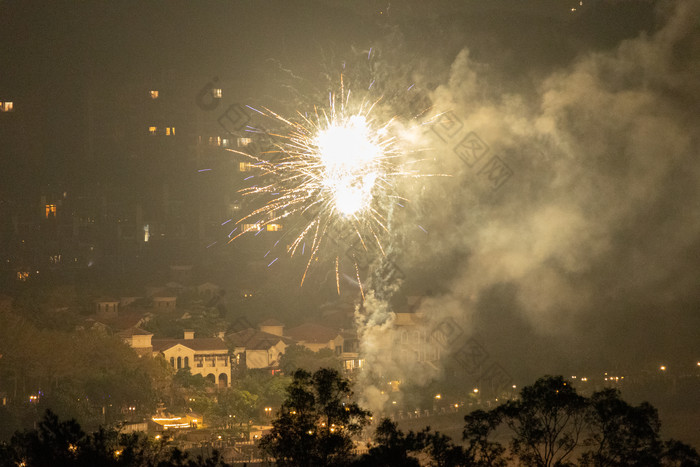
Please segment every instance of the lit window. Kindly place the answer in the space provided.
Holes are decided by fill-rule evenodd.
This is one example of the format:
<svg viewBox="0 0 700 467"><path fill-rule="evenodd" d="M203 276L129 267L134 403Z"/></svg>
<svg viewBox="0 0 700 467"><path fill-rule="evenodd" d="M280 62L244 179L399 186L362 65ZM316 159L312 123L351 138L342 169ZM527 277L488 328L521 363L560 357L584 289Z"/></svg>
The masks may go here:
<svg viewBox="0 0 700 467"><path fill-rule="evenodd" d="M252 143L252 139L250 138L237 138L237 143L238 147L244 147Z"/></svg>
<svg viewBox="0 0 700 467"><path fill-rule="evenodd" d="M229 139L223 139L222 142L222 146L224 147L228 147L230 142L229 143Z"/></svg>
<svg viewBox="0 0 700 467"><path fill-rule="evenodd" d="M243 232L249 232L253 231L257 232L258 231L262 228L260 224L243 224L242 228Z"/></svg>
<svg viewBox="0 0 700 467"><path fill-rule="evenodd" d="M166 127L166 136L176 135L175 134L175 128L173 127Z"/></svg>
<svg viewBox="0 0 700 467"><path fill-rule="evenodd" d="M20 281L26 281L29 275L29 273L27 272L17 272L17 279Z"/></svg>
<svg viewBox="0 0 700 467"><path fill-rule="evenodd" d="M150 229L149 224L145 224L143 227L144 237L144 242L148 242L150 237Z"/></svg>
<svg viewBox="0 0 700 467"><path fill-rule="evenodd" d="M266 229L270 232L274 232L282 230L282 225L280 224L267 224Z"/></svg>
<svg viewBox="0 0 700 467"><path fill-rule="evenodd" d="M222 138L217 136L216 137L212 136L213 137L209 137L209 145L216 146L221 146L222 142Z"/></svg>
<svg viewBox="0 0 700 467"><path fill-rule="evenodd" d="M212 91L212 97L216 99L221 99L222 97L222 89L220 88L213 88Z"/></svg>
<svg viewBox="0 0 700 467"><path fill-rule="evenodd" d="M239 171L242 172L247 172L251 170L252 170L252 163L248 162L240 162L239 165Z"/></svg>
<svg viewBox="0 0 700 467"><path fill-rule="evenodd" d="M0 110L4 111L5 112L9 112L13 110L13 102L0 102Z"/></svg>
<svg viewBox="0 0 700 467"><path fill-rule="evenodd" d="M157 127L155 126L149 126L149 134L154 135L158 134L157 133Z"/></svg>
<svg viewBox="0 0 700 467"><path fill-rule="evenodd" d="M150 94L151 99L157 99L159 96L159 91L157 90L152 90L151 89Z"/></svg>
<svg viewBox="0 0 700 467"><path fill-rule="evenodd" d="M56 205L54 204L47 204L45 207L45 214L46 218L53 217L57 216L56 215Z"/></svg>

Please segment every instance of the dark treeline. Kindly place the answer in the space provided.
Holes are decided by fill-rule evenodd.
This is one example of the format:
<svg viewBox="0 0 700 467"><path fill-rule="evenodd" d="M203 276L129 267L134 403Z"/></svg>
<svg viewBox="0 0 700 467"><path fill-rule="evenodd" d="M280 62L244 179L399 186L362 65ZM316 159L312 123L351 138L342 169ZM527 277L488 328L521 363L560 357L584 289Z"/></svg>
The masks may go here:
<svg viewBox="0 0 700 467"><path fill-rule="evenodd" d="M201 455L193 457L162 440L154 440L143 433L121 434L114 430L101 429L91 434L86 434L75 420L62 421L49 409L36 429L15 433L10 442L0 444L0 467L133 467L226 467L218 452L214 451L208 456Z"/></svg>
<svg viewBox="0 0 700 467"><path fill-rule="evenodd" d="M262 438L261 447L282 466L416 466L427 465L439 467L460 466L500 466L513 465L538 466L700 466L700 457L692 447L675 440L662 441L659 433L660 423L656 409L646 402L634 407L621 399L619 390L605 389L587 397L579 395L570 383L562 377L545 376L521 391L519 398L507 402L489 411L478 410L466 415L462 443L457 443L442 433L433 431L428 427L421 431L404 433L389 419L381 420L375 430L374 439L363 456L354 456L352 437L370 422L370 414L351 402L352 393L349 384L333 370L322 369L313 374L298 370L288 390L288 396L273 424L271 433Z"/></svg>
<svg viewBox="0 0 700 467"><path fill-rule="evenodd" d="M271 465L308 467L337 466L371 467L378 466L458 466L503 467L507 465L539 466L680 467L700 466L700 457L694 448L677 440L662 440L657 410L647 402L634 407L623 400L616 389L605 389L586 397L579 395L569 382L562 377L546 376L521 390L520 396L488 411L477 410L466 415L461 443L429 428L405 433L389 418L380 420L374 430L373 440L364 454L356 454L361 445L354 441L372 422L371 414L354 402L351 384L334 369L320 369L313 373L298 369L286 391L286 398L273 422L271 432L262 438L259 446ZM208 455L193 456L159 440L150 439L144 434L120 434L116 431L102 429L87 435L75 420L63 421L48 410L38 428L15 433L10 442L0 444L0 467L86 466L191 467L199 466L222 467L227 465L216 450Z"/></svg>

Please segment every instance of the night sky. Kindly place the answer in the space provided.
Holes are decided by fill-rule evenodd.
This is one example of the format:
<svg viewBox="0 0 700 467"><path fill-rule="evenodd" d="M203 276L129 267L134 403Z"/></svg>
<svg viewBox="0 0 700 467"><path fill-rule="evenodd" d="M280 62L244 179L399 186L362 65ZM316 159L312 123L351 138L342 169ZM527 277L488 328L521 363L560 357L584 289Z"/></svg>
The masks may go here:
<svg viewBox="0 0 700 467"><path fill-rule="evenodd" d="M85 138L88 89L151 82L185 89L192 96L214 76L233 84L227 91L233 100L291 110L301 102L320 103L341 72L353 77L358 88L371 83L399 101L410 85L427 95L435 111L449 113L460 123L452 135L427 130L420 143L425 172L451 175L402 186L412 210L396 228L395 259L406 277L392 298L397 310L405 309L405 296L427 295L418 308L438 321L450 317L478 339L510 373L521 377L574 368L654 368L668 360L690 365L700 358L700 132L700 9L696 1L505 1L336 1L100 2L0 2L0 100L13 100L18 123L0 122L10 144L0 144L0 195L5 201L35 199L45 185L60 186L69 191L86 189L85 172L90 170ZM490 149L483 159L469 166L454 148L472 131ZM495 156L513 173L501 186L494 187L481 170ZM276 292L316 306L320 301L313 286L299 292L291 280Z"/></svg>

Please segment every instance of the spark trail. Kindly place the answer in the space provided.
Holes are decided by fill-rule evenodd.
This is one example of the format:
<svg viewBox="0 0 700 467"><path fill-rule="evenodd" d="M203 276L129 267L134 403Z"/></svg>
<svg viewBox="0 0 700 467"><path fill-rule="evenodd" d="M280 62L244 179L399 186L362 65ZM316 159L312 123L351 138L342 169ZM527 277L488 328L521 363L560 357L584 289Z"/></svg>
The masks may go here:
<svg viewBox="0 0 700 467"><path fill-rule="evenodd" d="M395 117L382 122L373 114L381 100L363 101L356 105L352 104L349 91L345 93L341 80L341 95L330 94L327 108L315 107L311 115L297 112L295 119L288 119L266 108L259 113L278 122L286 131L270 134L275 140L272 150L255 155L232 149L228 150L249 158L258 183L240 190L243 196L255 196L262 200L261 206L238 220L238 224L245 222L248 227L239 231L228 243L248 233L256 233L288 217L301 214L304 218L293 230L294 239L287 247L287 252L293 256L306 250L305 243L310 242L310 255L301 279L302 286L312 264L338 233L345 237L352 237L361 250L368 251L370 246L376 246L381 254L386 255L380 239L388 230L387 214L392 205L406 199L395 193L394 187L398 178L422 176L416 172L406 169L400 161L403 155L392 129ZM335 254L336 287L340 292L339 273L340 255ZM357 259L352 255L356 276L363 295Z"/></svg>

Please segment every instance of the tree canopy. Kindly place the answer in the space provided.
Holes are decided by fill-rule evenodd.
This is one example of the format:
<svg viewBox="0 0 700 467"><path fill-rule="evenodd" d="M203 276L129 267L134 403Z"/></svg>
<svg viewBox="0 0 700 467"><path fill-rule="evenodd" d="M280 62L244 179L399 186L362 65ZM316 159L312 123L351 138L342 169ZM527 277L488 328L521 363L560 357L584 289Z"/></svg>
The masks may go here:
<svg viewBox="0 0 700 467"><path fill-rule="evenodd" d="M454 444L450 438L427 428L419 432L410 431L405 434L389 419L382 420L377 427L373 445L356 463L360 466L400 466L429 465L439 467L457 466L502 467L512 464L543 467L584 466L607 467L640 466L700 467L700 457L694 448L677 440L662 441L659 433L660 427L657 411L647 402L634 407L621 399L620 392L614 389L604 389L587 397L580 396L569 382L559 376L546 376L521 390L520 397L488 411L476 410L465 416L463 436L464 446ZM510 439L506 447L499 440Z"/></svg>
<svg viewBox="0 0 700 467"><path fill-rule="evenodd" d="M114 430L101 429L91 434L86 434L75 420L60 421L59 416L48 410L36 429L17 432L9 443L0 443L0 467L14 467L18 466L35 467L219 467L227 467L216 450L208 457L200 456L194 458L179 449L169 446L163 441L153 440L142 433L128 434L120 434Z"/></svg>
<svg viewBox="0 0 700 467"><path fill-rule="evenodd" d="M304 370L294 371L292 383L287 387L287 397L280 409L270 434L264 436L261 442L261 448L281 466L301 466L306 467L347 465L352 458L353 441L352 436L360 432L364 426L368 424L370 413L357 405L352 399L353 394L349 381L344 378L335 369L321 369L312 374Z"/></svg>

